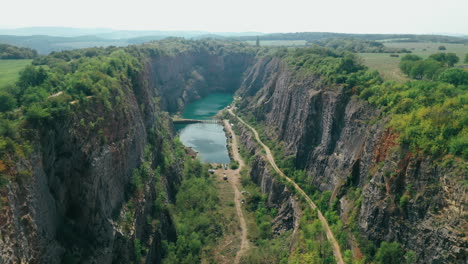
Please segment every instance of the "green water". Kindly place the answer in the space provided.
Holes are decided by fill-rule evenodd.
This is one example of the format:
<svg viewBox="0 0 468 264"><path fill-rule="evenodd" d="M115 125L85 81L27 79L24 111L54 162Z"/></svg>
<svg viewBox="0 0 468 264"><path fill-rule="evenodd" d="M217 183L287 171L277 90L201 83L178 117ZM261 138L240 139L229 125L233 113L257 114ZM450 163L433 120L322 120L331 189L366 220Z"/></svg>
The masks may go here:
<svg viewBox="0 0 468 264"><path fill-rule="evenodd" d="M198 154L202 162L217 163L230 163L230 159L228 153L226 145L226 137L221 124L208 124L196 123L198 124L176 125L175 126L179 134L180 139L184 145L192 148L199 153ZM181 116L183 118L190 119L209 120L221 110L232 102L233 98L233 94L221 93L213 93L201 99L186 105L185 109Z"/></svg>

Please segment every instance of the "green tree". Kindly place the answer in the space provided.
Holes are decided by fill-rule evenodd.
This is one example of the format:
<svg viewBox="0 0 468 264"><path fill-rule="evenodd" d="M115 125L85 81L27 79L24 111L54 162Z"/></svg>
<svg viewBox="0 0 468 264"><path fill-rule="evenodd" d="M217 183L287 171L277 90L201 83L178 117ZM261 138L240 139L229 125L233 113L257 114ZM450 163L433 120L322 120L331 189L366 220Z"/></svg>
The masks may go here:
<svg viewBox="0 0 468 264"><path fill-rule="evenodd" d="M446 63L448 67L453 67L459 60L458 55L457 57L455 53L437 53L429 56L429 58L440 62L442 63Z"/></svg>
<svg viewBox="0 0 468 264"><path fill-rule="evenodd" d="M439 79L440 80L444 82L450 83L457 86L460 85L468 85L468 71L458 68L449 68L444 71L440 74Z"/></svg>
<svg viewBox="0 0 468 264"><path fill-rule="evenodd" d="M446 50L446 47L442 45L438 47L438 50Z"/></svg>
<svg viewBox="0 0 468 264"><path fill-rule="evenodd" d="M468 54L465 55L464 63L468 63Z"/></svg>
<svg viewBox="0 0 468 264"><path fill-rule="evenodd" d="M25 89L30 86L36 86L40 85L47 79L48 75L46 70L42 67L27 66L25 69L20 72L20 74L18 82L18 86L24 90Z"/></svg>
<svg viewBox="0 0 468 264"><path fill-rule="evenodd" d="M459 57L454 53L447 53L446 58L446 62L449 67L453 67L455 64L459 62Z"/></svg>
<svg viewBox="0 0 468 264"><path fill-rule="evenodd" d="M32 122L33 123L38 123L42 120L48 118L50 115L50 113L44 108L42 106L38 104L33 104L27 109L26 114L26 116L27 120Z"/></svg>
<svg viewBox="0 0 468 264"><path fill-rule="evenodd" d="M387 242L383 241L385 242L382 242L380 247L377 252L375 258L377 262L377 263L384 264L399 264L403 263L404 259L405 252L404 250L399 243L395 242L390 242L392 243Z"/></svg>
<svg viewBox="0 0 468 264"><path fill-rule="evenodd" d="M0 112L5 112L13 110L16 107L17 103L15 98L10 94L6 92L0 92Z"/></svg>
<svg viewBox="0 0 468 264"><path fill-rule="evenodd" d="M445 63L446 61L446 53L440 52L438 53L432 54L428 57L431 59L441 62Z"/></svg>

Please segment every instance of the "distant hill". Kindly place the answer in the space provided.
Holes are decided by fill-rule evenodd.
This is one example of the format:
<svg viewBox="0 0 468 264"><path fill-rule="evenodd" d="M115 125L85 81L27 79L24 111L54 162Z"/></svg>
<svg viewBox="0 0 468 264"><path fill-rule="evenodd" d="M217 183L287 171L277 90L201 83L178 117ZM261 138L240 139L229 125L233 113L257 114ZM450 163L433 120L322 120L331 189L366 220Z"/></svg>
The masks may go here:
<svg viewBox="0 0 468 264"><path fill-rule="evenodd" d="M56 37L75 37L87 35L96 35L110 33L116 30L105 28L93 28L89 29L83 28L59 27L24 27L26 28L4 29L0 29L0 35L30 36L37 35L46 35Z"/></svg>
<svg viewBox="0 0 468 264"><path fill-rule="evenodd" d="M125 40L112 40L104 39L94 36L68 37L59 37L39 35L29 36L22 36L0 35L0 43L4 43L17 46L30 48L37 50L41 54L47 54L53 51L58 51L75 49L82 48L93 47L116 46L124 46L129 44L129 42Z"/></svg>
<svg viewBox="0 0 468 264"><path fill-rule="evenodd" d="M149 30L143 31L121 30L117 30L105 28L88 29L82 28L54 27L28 27L30 28L6 29L0 29L0 43L2 43L34 49L40 54L48 54L53 51L58 51L92 47L117 46L124 46L132 44L138 44L151 41L163 39L169 37L180 37L192 39L213 38L221 39L229 37L252 36L263 35L263 33L255 32L218 32L214 33L206 31L154 31Z"/></svg>
<svg viewBox="0 0 468 264"><path fill-rule="evenodd" d="M405 34L353 34L343 33L321 32L298 32L296 33L277 33L267 34L260 36L260 40L304 40L308 42L313 42L333 38L351 38L375 41L409 42L433 42L456 43L468 43L467 39L458 37L439 35L427 35ZM256 36L243 36L239 37L234 38L243 41L256 40Z"/></svg>
<svg viewBox="0 0 468 264"><path fill-rule="evenodd" d="M58 51L92 47L119 46L123 46L159 40L169 37L181 37L189 39L201 39L205 38L222 39L227 39L239 41L255 41L259 35L260 40L300 40L306 43L318 43L326 40L344 38L351 38L360 40L386 42L386 41L399 42L433 42L456 43L468 43L468 36L463 37L459 36L429 35L399 34L352 34L342 33L320 32L275 33L270 34L266 34L258 32L215 32L215 33L203 31L141 31L102 29L85 29L58 27L34 27L32 28L8 29L0 29L0 43L2 43L34 49L40 54L47 54L53 51Z"/></svg>
<svg viewBox="0 0 468 264"><path fill-rule="evenodd" d="M150 30L118 30L106 28L93 28L89 29L85 28L55 27L26 27L28 28L6 29L0 29L0 35L30 36L39 35L45 35L55 37L69 37L94 36L106 39L125 39L145 37L155 37L160 38L169 36L174 37L193 38L213 34L217 36L226 37L251 36L264 35L264 33L256 32L220 32L198 31L172 31Z"/></svg>

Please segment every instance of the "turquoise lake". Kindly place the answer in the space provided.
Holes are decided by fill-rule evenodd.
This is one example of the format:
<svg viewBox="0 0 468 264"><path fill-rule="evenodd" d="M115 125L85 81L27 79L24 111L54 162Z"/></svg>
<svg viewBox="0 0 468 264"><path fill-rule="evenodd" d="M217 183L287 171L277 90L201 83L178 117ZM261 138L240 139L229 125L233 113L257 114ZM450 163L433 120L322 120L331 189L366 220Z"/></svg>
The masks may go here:
<svg viewBox="0 0 468 264"><path fill-rule="evenodd" d="M226 145L226 137L221 124L208 124L198 123L196 124L181 125L179 124L175 125L176 130L178 131L181 142L186 146L191 148L198 152L198 156L202 162L213 163L231 163ZM188 104L185 108L181 116L183 118L190 119L209 120L221 110L231 103L233 99L233 94L223 93L215 93Z"/></svg>

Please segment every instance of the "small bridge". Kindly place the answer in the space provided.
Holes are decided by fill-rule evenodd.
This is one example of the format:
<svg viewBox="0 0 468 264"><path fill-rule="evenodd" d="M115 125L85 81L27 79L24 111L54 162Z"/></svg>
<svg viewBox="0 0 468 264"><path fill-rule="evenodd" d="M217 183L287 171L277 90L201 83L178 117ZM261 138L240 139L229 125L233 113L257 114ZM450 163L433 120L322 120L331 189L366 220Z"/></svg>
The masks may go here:
<svg viewBox="0 0 468 264"><path fill-rule="evenodd" d="M201 120L193 119L189 119L173 118L173 120L172 120L174 124L192 124L199 123L214 124L218 124L222 123L222 121L218 119Z"/></svg>

